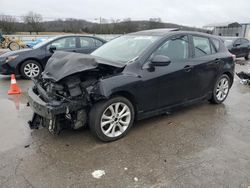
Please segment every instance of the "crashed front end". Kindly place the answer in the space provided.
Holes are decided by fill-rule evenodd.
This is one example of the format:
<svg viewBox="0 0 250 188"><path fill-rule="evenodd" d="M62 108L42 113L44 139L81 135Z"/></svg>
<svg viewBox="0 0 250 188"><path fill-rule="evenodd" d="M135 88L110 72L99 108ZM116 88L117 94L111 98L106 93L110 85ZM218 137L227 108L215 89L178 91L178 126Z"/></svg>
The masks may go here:
<svg viewBox="0 0 250 188"><path fill-rule="evenodd" d="M34 112L32 120L28 122L31 129L37 129L41 127L47 127L52 134L59 134L62 129L67 128L78 129L86 126L88 118L88 113L91 107L96 100L100 100L106 97L96 93L96 88L100 80L101 79L121 71L122 67L115 64L112 66L110 62L100 61L88 55L79 54L64 52L58 52L52 56L47 65L44 72L40 78L34 79L33 78L34 86L28 90L28 102Z"/></svg>

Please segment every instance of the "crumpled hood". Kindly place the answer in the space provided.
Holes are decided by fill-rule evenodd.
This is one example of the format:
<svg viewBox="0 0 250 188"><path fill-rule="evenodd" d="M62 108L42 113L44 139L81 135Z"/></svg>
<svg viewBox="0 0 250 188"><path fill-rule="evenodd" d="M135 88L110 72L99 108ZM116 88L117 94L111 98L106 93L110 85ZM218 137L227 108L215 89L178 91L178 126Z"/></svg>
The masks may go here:
<svg viewBox="0 0 250 188"><path fill-rule="evenodd" d="M97 68L99 64L107 65L119 68L121 68L125 67L125 64L123 63L114 62L103 59L95 56L84 54L68 52L56 51L48 61L44 71L41 76L45 79L51 79L56 82L59 81L64 78L73 74Z"/></svg>

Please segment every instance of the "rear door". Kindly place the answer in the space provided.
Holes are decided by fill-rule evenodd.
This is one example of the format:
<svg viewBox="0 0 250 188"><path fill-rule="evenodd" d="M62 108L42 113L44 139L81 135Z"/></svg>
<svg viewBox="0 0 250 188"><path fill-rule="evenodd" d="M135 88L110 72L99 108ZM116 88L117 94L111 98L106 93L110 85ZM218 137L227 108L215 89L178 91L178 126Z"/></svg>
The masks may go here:
<svg viewBox="0 0 250 188"><path fill-rule="evenodd" d="M194 95L192 96L193 100L195 98L199 98L205 96L208 92L212 90L214 83L214 81L217 77L221 64L222 61L218 52L220 43L217 39L211 39L207 37L199 35L192 35L193 55L192 65L194 68L194 74L196 86L195 90L193 91Z"/></svg>
<svg viewBox="0 0 250 188"><path fill-rule="evenodd" d="M241 41L242 56L246 57L247 56L249 55L249 41L246 39L242 38Z"/></svg>
<svg viewBox="0 0 250 188"><path fill-rule="evenodd" d="M243 53L242 51L241 44L241 39L239 39L235 40L235 42L233 44L233 48L232 46L231 53L235 55L237 56L235 57L241 57Z"/></svg>
<svg viewBox="0 0 250 188"><path fill-rule="evenodd" d="M79 43L78 43L79 45L77 51L79 53L89 54L89 53L93 52L96 48L95 44L95 40L93 38L89 37L81 36L83 37L78 37Z"/></svg>

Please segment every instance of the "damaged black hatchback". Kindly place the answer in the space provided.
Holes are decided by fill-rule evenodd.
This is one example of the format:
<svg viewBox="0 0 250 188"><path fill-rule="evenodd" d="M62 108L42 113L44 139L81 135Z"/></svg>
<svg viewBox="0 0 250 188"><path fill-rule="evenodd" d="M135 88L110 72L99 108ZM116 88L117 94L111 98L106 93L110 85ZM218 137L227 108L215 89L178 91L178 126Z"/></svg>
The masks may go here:
<svg viewBox="0 0 250 188"><path fill-rule="evenodd" d="M141 119L168 112L177 107L184 106L206 99L217 104L221 103L226 99L234 79L234 58L225 47L221 40L214 36L200 33L179 31L174 29L158 29L138 32L122 36L104 45L89 55L66 52L55 52L48 62L43 73L39 78L33 79L34 85L28 92L29 103L34 111L33 119L29 122L31 128L48 127L50 132L57 134L64 128L78 129L88 125L92 133L103 141L112 141L123 137L130 129L135 119Z"/></svg>

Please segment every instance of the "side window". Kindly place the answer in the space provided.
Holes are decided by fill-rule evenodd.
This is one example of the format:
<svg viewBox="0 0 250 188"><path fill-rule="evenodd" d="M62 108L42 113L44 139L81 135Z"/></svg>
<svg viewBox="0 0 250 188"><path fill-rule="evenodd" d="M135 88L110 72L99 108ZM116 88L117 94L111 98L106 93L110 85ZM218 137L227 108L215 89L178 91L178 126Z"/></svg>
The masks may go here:
<svg viewBox="0 0 250 188"><path fill-rule="evenodd" d="M211 46L208 38L204 37L193 36L193 40L195 53L195 57L199 57L212 54Z"/></svg>
<svg viewBox="0 0 250 188"><path fill-rule="evenodd" d="M214 45L214 48L215 46L217 53L219 51L220 47L220 41L217 39L211 38L213 39L211 39Z"/></svg>
<svg viewBox="0 0 250 188"><path fill-rule="evenodd" d="M167 56L172 60L170 61L175 61L187 59L189 55L189 48L188 37L185 35L181 36L179 36L171 39L166 42L156 50L153 54L154 55L162 55Z"/></svg>
<svg viewBox="0 0 250 188"><path fill-rule="evenodd" d="M80 48L90 48L94 46L94 39L87 37L80 37Z"/></svg>
<svg viewBox="0 0 250 188"><path fill-rule="evenodd" d="M76 48L76 38L74 37L67 37L69 38L65 38L59 39L57 40L52 43L51 42L51 46L54 46L58 49L65 49Z"/></svg>
<svg viewBox="0 0 250 188"><path fill-rule="evenodd" d="M102 46L103 44L104 43L99 40L95 39L93 39L95 42L95 46L98 47Z"/></svg>

